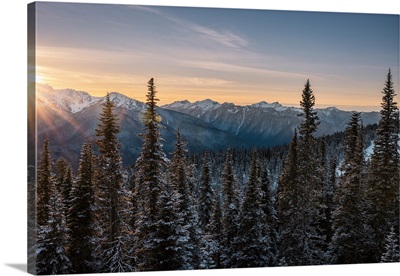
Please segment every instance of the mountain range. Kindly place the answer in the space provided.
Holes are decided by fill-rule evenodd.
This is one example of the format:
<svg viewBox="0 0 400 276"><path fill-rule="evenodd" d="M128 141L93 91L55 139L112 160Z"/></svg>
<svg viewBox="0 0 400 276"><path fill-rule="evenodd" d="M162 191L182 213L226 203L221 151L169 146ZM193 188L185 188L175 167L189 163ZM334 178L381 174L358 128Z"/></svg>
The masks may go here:
<svg viewBox="0 0 400 276"><path fill-rule="evenodd" d="M277 102L271 103L261 102L250 105L242 106L226 102L220 103L208 99L191 103L186 100L176 102L159 107L157 111L161 118L161 133L163 140L163 149L169 155L173 150L178 128L187 144L188 152L199 152L207 149L216 150L223 150L229 147L265 147L288 143L292 137L294 129L298 127L302 119L300 109L295 107L283 106ZM38 146L41 147L45 137L49 137L51 153L55 159L62 156L76 168L79 161L81 147L85 139L95 141L95 130L105 97L95 97L86 92L69 89L55 90L47 85L40 85L37 94L37 128ZM118 136L122 146L121 151L125 165L132 165L141 150L142 140L138 135L143 129L142 119L146 104L116 92L110 92L110 98L115 104L115 112L118 116L121 130ZM334 107L316 109L320 122L316 136L326 135L344 130L352 112L340 110ZM364 125L377 123L380 117L378 112L363 112L362 117Z"/></svg>

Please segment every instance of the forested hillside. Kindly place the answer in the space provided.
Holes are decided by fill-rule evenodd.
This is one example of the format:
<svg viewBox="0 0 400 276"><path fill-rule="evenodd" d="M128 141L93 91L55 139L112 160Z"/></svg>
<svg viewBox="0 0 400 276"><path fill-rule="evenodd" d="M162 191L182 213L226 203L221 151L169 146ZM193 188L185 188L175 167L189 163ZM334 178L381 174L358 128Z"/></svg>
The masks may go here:
<svg viewBox="0 0 400 276"><path fill-rule="evenodd" d="M383 88L379 123L365 126L360 113L353 111L343 130L325 135L316 135L321 125L320 115L315 108L315 97L309 79L305 84L300 99L299 124L290 129L290 142L281 145L245 147L232 138L233 144L226 150L219 147L191 152L184 136L186 123L169 133L175 133L173 149L166 151L163 145L163 130L160 118L168 117L166 111L159 117L154 79L149 79L140 132L141 146L137 158L129 164L124 164L121 151L124 147L119 138L121 122L116 113L117 108L109 93L97 113L94 139L82 139L79 161L76 169L60 155L55 161L51 148L52 140L45 135L39 154L36 180L27 184L30 194L30 234L37 239L34 247L30 248L30 258L36 265L36 274L86 273L198 269L384 262L399 262L399 115L390 69ZM232 133L214 128L221 142ZM197 121L195 131L205 126ZM205 145L214 141L201 139ZM185 122L189 121L188 117L180 117Z"/></svg>

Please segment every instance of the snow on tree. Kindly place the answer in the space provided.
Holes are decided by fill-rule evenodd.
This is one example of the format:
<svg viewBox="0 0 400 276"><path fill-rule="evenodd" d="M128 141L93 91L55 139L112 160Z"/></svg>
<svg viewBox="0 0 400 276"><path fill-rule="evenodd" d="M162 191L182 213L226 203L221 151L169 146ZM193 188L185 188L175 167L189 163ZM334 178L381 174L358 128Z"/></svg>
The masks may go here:
<svg viewBox="0 0 400 276"><path fill-rule="evenodd" d="M235 263L233 255L236 250L234 240L237 235L238 231L239 207L239 197L238 185L233 169L232 153L230 149L228 149L223 170L221 176L222 198L223 196L222 211L223 216L222 219L222 224L223 232L222 230L221 253L221 265L226 268L234 267Z"/></svg>
<svg viewBox="0 0 400 276"><path fill-rule="evenodd" d="M324 263L326 257L324 250L326 246L321 227L321 222L324 218L322 196L323 185L319 171L317 146L317 142L313 134L317 129L320 121L314 108L315 98L308 79L302 93L302 99L300 103L303 112L298 115L304 117L299 127L299 140L296 131L289 149L289 152L279 179L279 189L280 193L278 196L279 220L280 234L280 252L282 262L288 265L315 265Z"/></svg>
<svg viewBox="0 0 400 276"><path fill-rule="evenodd" d="M166 221L164 216L159 217L161 224L167 223L171 224L172 229L167 228L166 231L170 234L161 233L165 239L169 240L169 247L174 249L173 253L167 254L170 262L173 254L175 266L170 266L168 270L175 269L192 269L197 266L194 262L193 253L195 246L191 238L194 231L193 218L190 208L192 204L192 199L189 187L189 178L187 174L188 170L186 164L186 151L184 148L185 144L182 140L179 129L178 129L175 147L171 160L167 168L167 183L171 185L164 189L168 194L162 192L163 200L159 206L161 213L165 211L167 217L171 217L172 221ZM158 261L167 266L169 264L161 259ZM172 211L172 214L167 213ZM167 191L169 188L171 191Z"/></svg>
<svg viewBox="0 0 400 276"><path fill-rule="evenodd" d="M37 201L36 205L37 211L37 226L45 226L47 223L49 215L49 211L48 209L50 198L50 190L52 178L53 177L52 172L52 162L51 155L49 149L49 141L47 137L44 142L42 151L38 166L37 177L37 186L36 190L37 198L36 196Z"/></svg>
<svg viewBox="0 0 400 276"><path fill-rule="evenodd" d="M66 219L68 228L69 224L69 211L71 199L71 191L73 180L72 171L71 167L66 160L61 156L56 162L54 166L55 174L55 184L58 191L60 193L64 208L63 213ZM71 260L74 256L68 255ZM67 254L70 254L69 250Z"/></svg>
<svg viewBox="0 0 400 276"><path fill-rule="evenodd" d="M264 164L264 167L260 166L260 186L261 194L260 205L264 215L265 219L264 223L265 225L263 229L264 231L263 235L269 239L269 248L270 246L269 255L268 266L273 266L277 264L278 249L277 244L278 240L277 225L278 222L277 213L275 206L275 201L273 195L270 176L268 171L267 164Z"/></svg>
<svg viewBox="0 0 400 276"><path fill-rule="evenodd" d="M215 197L214 201L212 214L204 236L204 241L202 249L202 259L201 268L214 268L212 269L222 268L221 258L222 250L223 250L222 243L223 233L222 216L221 197L218 189L215 193Z"/></svg>
<svg viewBox="0 0 400 276"><path fill-rule="evenodd" d="M304 118L299 128L300 140L304 145L312 146L307 144L308 143L315 139L313 135L316 131L320 122L317 115L317 111L314 110L315 102L315 97L311 88L311 85L308 79L302 93L302 100L300 101L300 105L302 109L302 113L298 115Z"/></svg>
<svg viewBox="0 0 400 276"><path fill-rule="evenodd" d="M302 218L302 206L300 205L301 201L302 191L298 181L299 175L298 152L298 143L297 130L295 130L294 135L290 144L287 156L284 162L282 170L278 180L278 190L277 206L279 238L279 265L299 265L302 252L302 245L301 243L305 238L299 223Z"/></svg>
<svg viewBox="0 0 400 276"><path fill-rule="evenodd" d="M186 166L187 171L188 195L188 200L189 202L188 207L188 211L189 221L187 227L189 234L189 246L191 254L191 258L189 260L190 265L194 269L198 269L202 261L201 248L201 244L202 236L204 232L200 229L199 224L199 213L197 201L195 194L197 184L196 173L196 168L194 163L188 160Z"/></svg>
<svg viewBox="0 0 400 276"><path fill-rule="evenodd" d="M131 249L134 248L134 240L133 229L131 223L131 219L133 215L133 209L131 200L132 194L128 189L127 185L122 185L121 189L118 191L117 200L117 213L119 218L118 222L117 235L111 246L105 254L106 256L110 256L105 264L109 272L128 272L135 271L135 262L134 257L132 254Z"/></svg>
<svg viewBox="0 0 400 276"><path fill-rule="evenodd" d="M66 274L71 272L71 268L70 261L67 254L67 234L66 221L64 213L65 208L62 201L62 197L55 185L55 177L52 170L51 163L51 155L48 147L49 143L47 138L44 143L43 149L38 169L38 187L37 191L38 205L37 237L36 252L37 256L36 261L36 273L40 275L57 274Z"/></svg>
<svg viewBox="0 0 400 276"><path fill-rule="evenodd" d="M140 155L136 161L135 166L136 169L135 178L136 183L135 188L136 207L135 224L135 232L136 246L134 254L136 259L138 270L143 271L156 270L158 262L157 241L154 239L157 234L158 228L157 222L160 210L158 206L160 194L165 185L165 178L164 174L166 158L162 148L158 115L156 111L157 107L156 89L153 78L148 81L148 90L146 103L147 107L144 116L144 133L140 135L143 139L143 143ZM163 196L167 198L168 194Z"/></svg>
<svg viewBox="0 0 400 276"><path fill-rule="evenodd" d="M63 198L64 205L65 205L67 211L69 208L70 200L71 200L70 196L72 185L72 172L71 167L66 160L62 157L60 157L56 162L54 167L55 169L56 178L57 186L59 189Z"/></svg>
<svg viewBox="0 0 400 276"><path fill-rule="evenodd" d="M213 203L214 193L211 182L212 180L211 176L210 163L210 157L208 151L204 155L204 159L201 172L199 188L199 196L198 200L199 212L199 227L204 231L208 226L210 222L212 214L213 208Z"/></svg>
<svg viewBox="0 0 400 276"><path fill-rule="evenodd" d="M120 199L123 181L123 177L122 160L120 152L120 144L117 137L119 130L118 119L114 112L114 105L108 93L104 101L102 111L99 118L99 123L96 129L96 135L98 138L96 141L100 154L97 158L97 165L96 173L97 187L95 197L95 235L92 242L96 245L95 249L93 253L95 262L93 265L95 272L131 271L131 267L127 265L122 269L120 265L129 263L123 260L127 258L126 253L120 250L120 241L125 238L120 235L126 234L121 231L123 222L120 217L121 199ZM113 262L109 263L112 257Z"/></svg>
<svg viewBox="0 0 400 276"><path fill-rule="evenodd" d="M336 205L333 199L336 189L337 175L336 177L337 163L336 158L332 158L330 162L326 183L324 189L323 195L324 201L323 201L326 207L325 212L326 224L324 229L326 237L326 242L329 247L330 242L331 244L333 234L332 227L332 216L335 209L336 209Z"/></svg>
<svg viewBox="0 0 400 276"><path fill-rule="evenodd" d="M395 232L394 227L392 227L390 233L387 235L385 244L385 248L384 252L381 257L381 262L400 262L399 243L398 233Z"/></svg>
<svg viewBox="0 0 400 276"><path fill-rule="evenodd" d="M92 267L89 265L92 263L91 256L93 248L90 240L94 233L92 226L94 219L92 212L94 205L94 191L95 187L94 172L94 155L92 150L92 146L90 142L85 142L82 147L81 156L77 176L71 190L71 198L67 221L69 230L69 255L71 260L73 271L76 273L88 273L92 271Z"/></svg>
<svg viewBox="0 0 400 276"><path fill-rule="evenodd" d="M237 250L234 254L235 266L240 267L262 267L267 265L271 259L269 246L270 242L268 233L265 214L262 208L261 199L262 194L260 187L259 167L257 154L254 150L252 157L249 179L246 185L243 201L241 206L238 233L234 240L235 246Z"/></svg>
<svg viewBox="0 0 400 276"><path fill-rule="evenodd" d="M376 133L373 152L370 159L368 182L366 190L366 210L365 214L366 224L369 231L367 235L370 239L367 244L367 255L366 262L379 262L384 250L385 238L390 232L391 227L394 227L396 233L399 233L399 182L400 168L398 144L399 138L399 110L395 101L396 94L394 88L391 71L389 69L382 93L383 93L380 114L381 116Z"/></svg>
<svg viewBox="0 0 400 276"><path fill-rule="evenodd" d="M339 179L337 189L334 198L337 207L333 213L332 218L332 223L333 235L330 247L331 263L358 263L362 260L363 250L360 246L362 245L365 234L363 230L363 221L359 219L363 216L363 166L364 162L363 147L363 129L360 122L361 118L360 113L354 112L345 131L344 152L344 159L340 168L342 175Z"/></svg>
<svg viewBox="0 0 400 276"><path fill-rule="evenodd" d="M320 122L317 113L314 109L315 98L308 79L302 93L302 100L300 104L303 112L298 114L304 118L299 127L299 147L298 149L299 177L298 181L301 188L301 195L299 206L302 210L303 216L300 226L302 228L304 237L303 250L301 264L316 265L325 263L325 251L326 245L321 223L324 219L324 207L322 199L323 187L323 180L320 173L318 161L319 161L317 149L318 147L316 139L313 135L316 131Z"/></svg>

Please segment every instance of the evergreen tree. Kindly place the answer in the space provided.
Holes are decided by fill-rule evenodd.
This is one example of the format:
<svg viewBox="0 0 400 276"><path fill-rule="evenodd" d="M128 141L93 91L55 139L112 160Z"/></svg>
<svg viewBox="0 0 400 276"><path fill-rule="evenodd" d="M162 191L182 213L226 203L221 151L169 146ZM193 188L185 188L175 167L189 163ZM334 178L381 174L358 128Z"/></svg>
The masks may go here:
<svg viewBox="0 0 400 276"><path fill-rule="evenodd" d="M275 206L274 198L271 185L271 181L269 175L266 163L263 169L260 168L261 174L260 178L261 200L260 204L265 220L264 222L265 226L263 227L264 231L263 236L269 239L269 248L270 246L269 255L268 266L273 266L277 264L278 249L277 244L278 240L277 225L277 212Z"/></svg>
<svg viewBox="0 0 400 276"><path fill-rule="evenodd" d="M96 174L97 184L95 208L95 223L96 227L95 231L96 235L94 241L97 246L94 252L96 262L94 266L96 272L115 272L115 268L120 272L119 263L124 257L124 253L119 250L119 245L121 238L121 228L122 222L119 213L119 197L121 193L123 177L122 166L122 159L120 153L120 144L117 138L119 131L118 118L114 113L114 105L110 98L110 94L107 94L99 120L99 123L96 129L96 135L98 138L96 141L100 154L97 159L97 167ZM117 263L116 268L108 263L112 256ZM129 271L129 266L126 270Z"/></svg>
<svg viewBox="0 0 400 276"><path fill-rule="evenodd" d="M95 186L94 173L94 157L91 143L85 142L82 148L80 161L76 180L73 184L71 191L71 197L70 208L68 214L68 225L70 238L69 241L69 255L71 260L73 271L76 273L88 273L92 271L90 264L92 263L91 254L93 249L90 238L94 235L92 226L94 219L92 212L94 204L94 190Z"/></svg>
<svg viewBox="0 0 400 276"><path fill-rule="evenodd" d="M161 146L161 142L160 129L158 115L156 111L157 105L156 90L153 78L148 81L148 90L146 103L147 107L144 116L144 133L141 135L143 139L143 144L141 152L135 164L136 170L135 178L136 180L135 190L136 204L135 235L136 243L135 256L138 269L142 271L156 270L158 264L157 247L155 239L158 229L157 221L159 210L158 205L160 193L165 184L164 177L165 162L166 158Z"/></svg>
<svg viewBox="0 0 400 276"><path fill-rule="evenodd" d="M64 214L64 206L60 194L55 185L55 177L52 170L52 161L49 149L49 141L45 138L41 157L38 168L37 193L37 219L36 268L36 273L41 275L44 274L65 274L71 272L70 261L66 252L67 240L66 222Z"/></svg>
<svg viewBox="0 0 400 276"><path fill-rule="evenodd" d="M66 208L65 213L65 215L67 215L71 199L70 196L72 185L72 171L70 166L66 160L62 157L60 157L56 162L54 168L55 166L56 181L62 196L63 202Z"/></svg>
<svg viewBox="0 0 400 276"><path fill-rule="evenodd" d="M300 199L299 206L302 210L303 218L300 225L303 232L303 251L300 264L305 265L316 265L325 263L325 252L326 244L321 223L324 219L324 208L322 197L323 185L318 162L317 141L313 135L316 131L320 122L317 113L314 109L315 98L308 79L302 93L302 99L299 104L302 108L302 113L298 115L303 116L303 120L299 127L299 149L298 153L299 175L298 179L302 195Z"/></svg>
<svg viewBox="0 0 400 276"><path fill-rule="evenodd" d="M68 228L70 224L69 221L70 217L69 215L69 211L71 200L71 191L73 180L72 171L71 167L66 160L61 156L56 162L54 167L55 171L55 185L57 189L61 196L61 198L64 208L62 211L66 219L66 224ZM73 256L69 255L68 256L72 261ZM68 239L68 245L70 242ZM68 255L70 253L68 249ZM69 229L66 230L69 232ZM69 239L69 234L68 237Z"/></svg>
<svg viewBox="0 0 400 276"><path fill-rule="evenodd" d="M395 232L394 227L392 227L390 232L388 236L386 238L385 249L383 254L381 257L381 262L400 262L399 243L398 233Z"/></svg>
<svg viewBox="0 0 400 276"><path fill-rule="evenodd" d="M124 181L122 186L117 195L117 206L116 210L119 218L118 233L115 240L111 246L106 253L107 256L111 256L107 260L106 266L110 272L130 272L135 270L135 261L131 251L134 246L134 240L133 229L131 223L131 219L133 215L133 208L131 200L132 194Z"/></svg>
<svg viewBox="0 0 400 276"><path fill-rule="evenodd" d="M43 275L66 274L70 273L72 269L70 260L67 253L67 235L66 220L63 212L64 206L61 199L61 195L57 190L53 181L50 188L51 193L48 206L49 214L47 225L38 225L37 242L37 274Z"/></svg>
<svg viewBox="0 0 400 276"><path fill-rule="evenodd" d="M221 258L222 244L223 231L222 218L222 213L220 196L220 192L216 190L215 197L213 207L213 211L211 217L210 222L207 228L205 239L206 241L202 251L203 253L203 261L202 268L222 268Z"/></svg>
<svg viewBox="0 0 400 276"><path fill-rule="evenodd" d="M179 129L178 129L175 147L171 161L168 167L168 183L171 183L170 193L165 195L165 199L169 199L173 203L168 203L168 201L163 202L166 206L160 204L160 209L167 208L167 217L170 210L173 214L168 216L177 220L173 221L166 221L165 223L170 224L174 231L169 234L173 236L166 235L163 232L164 238L171 240L169 247L175 249L174 255L175 257L174 261L178 267L171 266L170 269L193 269L194 266L193 253L195 247L191 239L194 225L192 223L191 219L193 219L192 213L190 210L191 198L189 188L188 170L186 166L185 149L184 150L185 143L182 141ZM172 244L172 240L176 240L174 244ZM170 204L172 209L168 210ZM166 262L160 260L161 264ZM164 217L159 218L163 221Z"/></svg>
<svg viewBox="0 0 400 276"><path fill-rule="evenodd" d="M295 130L294 135L290 144L288 153L283 165L282 171L278 180L278 187L279 187L277 208L278 218L279 240L279 265L298 265L301 263L300 258L302 258L303 250L302 242L304 241L303 231L300 227L300 220L303 218L301 202L302 192L299 183L298 144L297 130Z"/></svg>
<svg viewBox="0 0 400 276"><path fill-rule="evenodd" d="M167 180L163 182L163 186L159 193L157 205L159 209L159 212L155 222L156 228L154 235L154 249L153 247L154 261L151 270L161 271L168 270L176 270L181 269L184 265L184 246L188 241L187 231L182 226L183 219L180 213L177 212L180 204L176 187L172 185L171 181Z"/></svg>
<svg viewBox="0 0 400 276"><path fill-rule="evenodd" d="M227 268L233 267L235 263L233 257L233 255L236 250L234 240L237 235L238 227L239 205L238 194L238 190L237 183L233 169L232 153L230 149L227 150L224 168L221 176L223 201L222 206L222 224L223 232L222 230L221 253L221 263L222 267Z"/></svg>
<svg viewBox="0 0 400 276"><path fill-rule="evenodd" d="M198 203L199 207L199 226L204 233L210 222L213 210L213 202L214 194L211 183L211 174L210 167L209 154L207 151L204 155L204 159L200 178L199 195Z"/></svg>
<svg viewBox="0 0 400 276"><path fill-rule="evenodd" d="M345 132L346 134L345 138L344 159L340 168L343 173L339 181L337 190L334 197L337 207L333 214L333 236L330 248L331 263L357 263L362 260L361 256L363 253L361 246L365 233L363 231L363 223L360 219L362 215L363 198L362 197L363 192L362 187L363 159L363 147L362 128L360 125L360 113L353 113Z"/></svg>
<svg viewBox="0 0 400 276"><path fill-rule="evenodd" d="M280 193L278 200L280 228L280 244L281 264L296 265L315 265L324 263L326 256L325 251L326 245L321 223L324 219L324 207L322 197L323 186L318 163L318 156L316 139L313 135L319 124L317 113L314 109L315 99L309 80L307 79L300 103L302 109L302 113L298 115L304 117L298 129L300 136L297 146L297 136L296 132L289 149L289 152L279 179Z"/></svg>
<svg viewBox="0 0 400 276"><path fill-rule="evenodd" d="M324 196L324 203L326 207L325 212L326 224L324 228L325 229L326 241L328 247L332 240L333 233L332 228L332 217L333 213L336 208L336 205L333 199L334 195L336 191L336 179L337 179L336 175L337 163L336 158L333 158L330 162L328 174L326 183L323 196Z"/></svg>
<svg viewBox="0 0 400 276"><path fill-rule="evenodd" d="M200 268L200 264L202 261L201 248L203 231L199 228L199 213L198 206L195 194L195 190L197 185L196 170L195 164L189 160L186 166L187 171L188 189L188 202L189 200L188 208L189 222L187 226L189 234L189 246L191 254L191 258L189 260L190 265L194 269Z"/></svg>
<svg viewBox="0 0 400 276"><path fill-rule="evenodd" d="M251 163L249 179L246 186L244 197L241 208L240 213L239 227L238 234L235 238L235 243L237 250L234 254L237 267L259 267L266 266L269 262L271 258L269 252L269 236L267 235L268 231L266 229L266 219L264 211L261 204L261 195L258 158L255 150L253 154Z"/></svg>
<svg viewBox="0 0 400 276"><path fill-rule="evenodd" d="M37 210L37 226L44 226L48 223L49 212L48 208L51 194L50 190L52 178L52 162L51 155L49 149L49 141L47 137L44 142L40 160L39 160L37 176L37 187L36 191L37 195L37 202L36 206Z"/></svg>
<svg viewBox="0 0 400 276"><path fill-rule="evenodd" d="M178 202L179 206L177 211L181 214L183 221L182 221L185 225L189 223L190 218L188 210L189 208L189 192L187 171L186 164L185 165L186 160L185 156L186 152L184 148L185 144L182 140L179 129L178 130L177 135L177 139L171 161L169 167L168 165L169 177L172 185L176 190L178 198Z"/></svg>
<svg viewBox="0 0 400 276"><path fill-rule="evenodd" d="M366 262L379 262L384 251L385 239L390 232L391 227L394 227L396 233L399 233L399 181L400 167L398 146L399 136L399 110L395 101L395 92L390 69L389 69L382 93L383 93L380 113L381 117L376 134L373 152L371 156L369 169L368 182L366 190L366 198L367 202L365 215L367 227L369 231L367 235L370 239L367 243L367 253Z"/></svg>
<svg viewBox="0 0 400 276"><path fill-rule="evenodd" d="M314 110L315 102L315 97L311 88L309 80L308 79L302 93L302 100L300 101L300 105L302 109L302 113L298 115L304 118L299 128L300 140L302 143L308 147L311 147L310 142L315 140L313 133L315 133L318 127L319 123L319 119L317 115L317 111Z"/></svg>

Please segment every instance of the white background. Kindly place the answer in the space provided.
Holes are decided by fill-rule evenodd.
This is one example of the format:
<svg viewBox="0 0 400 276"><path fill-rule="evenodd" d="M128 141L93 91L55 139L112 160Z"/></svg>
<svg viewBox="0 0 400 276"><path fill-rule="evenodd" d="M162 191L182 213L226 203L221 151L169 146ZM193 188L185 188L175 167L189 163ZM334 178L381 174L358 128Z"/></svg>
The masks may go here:
<svg viewBox="0 0 400 276"><path fill-rule="evenodd" d="M0 90L0 190L0 213L0 275L26 275L26 169L27 143L26 136L27 84L26 80L27 64L26 36L27 16L26 12L29 1L21 0L7 0L2 2L0 18L0 48L0 79L1 83ZM400 0L349 0L345 1L335 0L320 1L316 0L292 0L266 1L248 0L244 1L224 0L163 0L118 0L115 2L127 4L168 5L265 9L355 12L400 14ZM276 268L269 268L245 270L240 269L228 270L179 272L180 275L239 275L244 272L259 275L289 275L295 273L299 275L335 275L342 274L369 275L386 274L397 275L400 270L400 264L371 264L365 265ZM178 272L154 272L145 275L174 275ZM112 1L90 0L80 2L97 3L109 3Z"/></svg>

